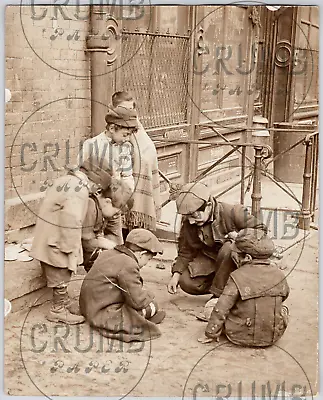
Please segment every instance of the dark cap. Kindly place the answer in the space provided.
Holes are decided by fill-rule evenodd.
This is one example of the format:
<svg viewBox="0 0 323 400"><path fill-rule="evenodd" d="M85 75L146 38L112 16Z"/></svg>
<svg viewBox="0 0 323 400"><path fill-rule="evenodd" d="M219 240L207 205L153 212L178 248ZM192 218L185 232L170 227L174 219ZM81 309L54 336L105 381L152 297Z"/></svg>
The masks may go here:
<svg viewBox="0 0 323 400"><path fill-rule="evenodd" d="M106 123L110 123L118 125L127 128L138 128L137 113L135 109L131 109L119 106L115 107L111 107L105 117L105 119Z"/></svg>
<svg viewBox="0 0 323 400"><path fill-rule="evenodd" d="M259 229L246 228L246 229L240 231L236 237L235 242L233 246L233 250L235 250L235 247L242 253L248 254L254 258L259 258L264 259L268 258L273 254L275 250L275 246L273 241L269 238L265 232Z"/></svg>
<svg viewBox="0 0 323 400"><path fill-rule="evenodd" d="M134 244L143 249L146 250L150 251L152 253L157 253L161 254L163 253L163 249L161 244L155 235L151 232L145 229L132 229L126 238L125 242Z"/></svg>
<svg viewBox="0 0 323 400"><path fill-rule="evenodd" d="M178 197L176 201L177 210L179 214L186 215L191 214L199 209L203 204L209 200L211 193L210 188L206 185L200 182L194 183L189 183L183 186Z"/></svg>

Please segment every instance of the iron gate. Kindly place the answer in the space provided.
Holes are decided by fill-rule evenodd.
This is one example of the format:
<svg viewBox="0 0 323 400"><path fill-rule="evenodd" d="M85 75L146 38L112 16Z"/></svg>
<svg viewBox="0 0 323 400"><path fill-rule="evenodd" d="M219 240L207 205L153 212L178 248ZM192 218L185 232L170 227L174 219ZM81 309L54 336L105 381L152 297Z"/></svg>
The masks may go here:
<svg viewBox="0 0 323 400"><path fill-rule="evenodd" d="M138 101L137 106L141 121L146 129L174 125L187 122L187 102L189 47L189 36L152 33L132 32L122 31L121 81L123 90L130 91ZM129 54L134 54L128 62Z"/></svg>

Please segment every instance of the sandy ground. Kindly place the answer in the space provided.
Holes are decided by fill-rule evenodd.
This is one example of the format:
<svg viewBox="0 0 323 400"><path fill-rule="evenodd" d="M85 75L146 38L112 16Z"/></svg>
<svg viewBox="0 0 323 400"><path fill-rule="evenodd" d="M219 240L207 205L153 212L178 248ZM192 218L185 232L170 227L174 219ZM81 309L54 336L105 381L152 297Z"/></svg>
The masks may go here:
<svg viewBox="0 0 323 400"><path fill-rule="evenodd" d="M87 324L71 327L47 322L45 315L49 307L48 303L24 312L10 314L5 321L5 393L13 395L80 396L115 396L119 398L126 396L164 396L189 397L256 396L283 395L293 397L315 394L318 390L318 323L317 319L318 301L318 232L313 232L308 239L294 247L284 260L291 292L286 302L290 309L291 317L286 333L276 345L265 349L252 349L235 346L222 337L219 344L201 344L196 340L203 335L206 324L195 319L195 314L202 309L209 296L189 296L180 291L175 295L168 294L165 288L170 276L169 264L164 270L156 269L156 261L142 270L145 283L149 289L155 291L160 306L168 312L166 318L160 326L163 335L158 339L146 343L122 344L117 341L109 341L91 330ZM77 296L83 277L79 276L71 285L71 296Z"/></svg>

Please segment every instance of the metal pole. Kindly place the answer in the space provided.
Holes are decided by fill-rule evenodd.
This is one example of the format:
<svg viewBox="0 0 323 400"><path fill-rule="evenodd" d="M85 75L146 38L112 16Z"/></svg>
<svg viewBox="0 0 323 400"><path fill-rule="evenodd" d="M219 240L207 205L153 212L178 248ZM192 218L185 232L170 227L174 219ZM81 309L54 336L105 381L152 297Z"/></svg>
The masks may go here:
<svg viewBox="0 0 323 400"><path fill-rule="evenodd" d="M302 208L301 213L299 217L298 228L305 230L310 230L311 215L310 208L310 190L311 180L312 172L311 174L312 152L312 139L308 140L310 141L305 141L306 148L305 159L305 163L303 177L303 183L302 204Z"/></svg>
<svg viewBox="0 0 323 400"><path fill-rule="evenodd" d="M245 192L244 194L245 186L245 166L246 148L244 147L242 148L241 163L241 183L240 198L240 202L243 206L244 204L244 200Z"/></svg>
<svg viewBox="0 0 323 400"><path fill-rule="evenodd" d="M311 216L312 222L314 222L315 218L316 196L317 189L318 169L318 135L313 136L313 161L312 168L313 176L311 186Z"/></svg>
<svg viewBox="0 0 323 400"><path fill-rule="evenodd" d="M261 195L261 174L262 146L254 146L255 152L254 176L253 183L253 191L251 196L252 200L252 213L255 217L260 218L260 205L262 196Z"/></svg>

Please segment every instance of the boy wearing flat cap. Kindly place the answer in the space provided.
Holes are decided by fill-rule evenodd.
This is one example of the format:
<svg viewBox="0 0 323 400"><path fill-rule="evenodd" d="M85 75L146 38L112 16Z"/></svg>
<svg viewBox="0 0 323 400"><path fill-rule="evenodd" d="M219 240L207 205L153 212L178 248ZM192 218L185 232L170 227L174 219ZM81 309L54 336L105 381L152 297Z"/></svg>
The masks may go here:
<svg viewBox="0 0 323 400"><path fill-rule="evenodd" d="M283 305L289 294L289 287L284 274L267 259L273 254L275 247L271 239L262 231L251 229L246 229L238 233L232 251L232 257L239 269L232 272L222 294L212 312L205 333L207 337L198 341L210 342L206 338L218 340L223 331L230 341L238 345L253 347L264 347L272 345L282 336L286 329L289 315L288 308Z"/></svg>
<svg viewBox="0 0 323 400"><path fill-rule="evenodd" d="M259 220L253 216L240 204L232 205L217 201L215 197L211 195L211 191L205 184L198 182L184 185L176 201L178 213L184 215L179 238L178 255L172 267L172 277L168 285L168 292L174 294L178 285L186 292L193 295L211 294L218 298L222 293L230 274L237 268L231 258L231 250L232 242L239 231L245 228L256 228L267 232L267 227Z"/></svg>
<svg viewBox="0 0 323 400"><path fill-rule="evenodd" d="M165 318L165 311L159 311L153 294L143 288L143 281L140 275L140 269L154 256L163 251L161 244L153 233L144 229L133 229L126 238L125 245L117 246L113 250L102 251L94 263L92 268L83 281L80 294L80 309L82 314L92 327L98 330L103 336L127 342L151 340L160 336L160 331L156 324L160 323Z"/></svg>
<svg viewBox="0 0 323 400"><path fill-rule="evenodd" d="M131 134L138 130L137 114L134 109L127 109L123 107L111 107L105 117L106 125L106 129L98 135L85 141L83 145L82 150L78 156L78 163L86 172L90 179L96 179L96 175L101 171L107 172L113 177L121 180L130 187L132 193L134 189L134 179L132 173L132 148L129 142ZM123 244L121 213L118 213L107 222L105 229L105 236L117 244Z"/></svg>

